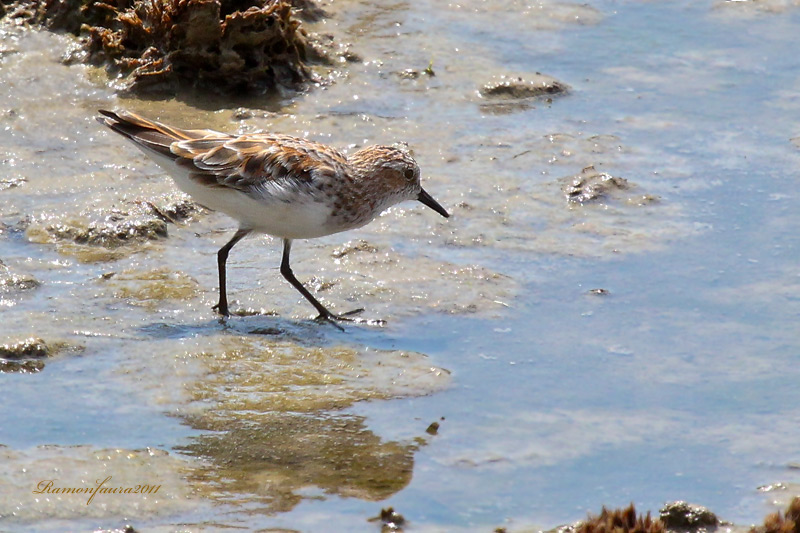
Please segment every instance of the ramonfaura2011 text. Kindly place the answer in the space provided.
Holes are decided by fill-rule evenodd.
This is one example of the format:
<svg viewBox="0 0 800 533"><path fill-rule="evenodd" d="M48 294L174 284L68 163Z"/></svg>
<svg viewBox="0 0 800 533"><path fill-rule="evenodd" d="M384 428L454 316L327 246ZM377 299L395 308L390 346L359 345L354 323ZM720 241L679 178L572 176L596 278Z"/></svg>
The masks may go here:
<svg viewBox="0 0 800 533"><path fill-rule="evenodd" d="M137 485L133 487L109 487L104 485L112 479L112 476L108 476L104 479L95 481L95 487L59 487L55 486L55 479L41 481L37 484L37 488L31 492L35 494L91 494L85 505L89 505L97 494L156 494L162 485Z"/></svg>

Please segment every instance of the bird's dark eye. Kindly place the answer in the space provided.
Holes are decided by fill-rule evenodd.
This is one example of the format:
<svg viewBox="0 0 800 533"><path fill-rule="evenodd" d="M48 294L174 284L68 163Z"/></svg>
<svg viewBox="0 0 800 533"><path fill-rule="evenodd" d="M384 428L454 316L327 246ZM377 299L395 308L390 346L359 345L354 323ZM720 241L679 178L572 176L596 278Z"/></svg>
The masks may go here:
<svg viewBox="0 0 800 533"><path fill-rule="evenodd" d="M404 178L410 181L415 178L414 177L415 173L413 169L409 168L404 171Z"/></svg>

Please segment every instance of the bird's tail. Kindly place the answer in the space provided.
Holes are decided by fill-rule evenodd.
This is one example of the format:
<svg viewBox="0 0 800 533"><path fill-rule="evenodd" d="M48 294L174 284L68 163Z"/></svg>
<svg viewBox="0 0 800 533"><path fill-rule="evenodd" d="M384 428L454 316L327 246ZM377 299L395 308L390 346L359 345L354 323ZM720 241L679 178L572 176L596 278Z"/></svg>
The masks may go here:
<svg viewBox="0 0 800 533"><path fill-rule="evenodd" d="M178 157L171 151L171 145L178 141L198 139L210 136L217 136L221 134L212 130L188 130L176 128L154 121L145 118L130 112L124 111L117 113L105 110L98 110L102 117L95 117L98 121L143 148L174 159Z"/></svg>

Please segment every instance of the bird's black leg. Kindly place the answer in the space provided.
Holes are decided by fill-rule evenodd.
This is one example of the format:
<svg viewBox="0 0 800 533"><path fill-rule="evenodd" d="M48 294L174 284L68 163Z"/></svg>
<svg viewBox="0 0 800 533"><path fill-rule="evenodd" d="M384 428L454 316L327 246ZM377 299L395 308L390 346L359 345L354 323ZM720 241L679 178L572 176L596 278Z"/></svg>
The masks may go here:
<svg viewBox="0 0 800 533"><path fill-rule="evenodd" d="M296 278L290 266L290 254L292 239L284 239L283 253L280 271L284 278L288 281L316 308L319 313L318 319L326 320L339 327L335 322L336 320L347 321L355 321L348 316L362 312L364 309L358 309L339 315L333 314L312 295Z"/></svg>
<svg viewBox="0 0 800 533"><path fill-rule="evenodd" d="M220 315L229 316L226 287L226 262L230 251L234 245L250 233L252 230L240 228L234 235L217 253L219 280L219 302L212 309L216 310Z"/></svg>

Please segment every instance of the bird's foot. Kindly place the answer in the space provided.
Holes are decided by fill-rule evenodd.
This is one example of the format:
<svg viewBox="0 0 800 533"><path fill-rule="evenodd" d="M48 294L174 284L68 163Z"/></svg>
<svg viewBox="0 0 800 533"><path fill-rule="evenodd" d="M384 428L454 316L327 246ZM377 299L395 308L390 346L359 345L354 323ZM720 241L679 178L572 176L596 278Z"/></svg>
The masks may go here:
<svg viewBox="0 0 800 533"><path fill-rule="evenodd" d="M328 312L322 312L317 316L315 320L320 322L324 321L330 323L342 331L345 331L337 322L341 321L362 324L379 326L383 326L387 323L383 320L377 319L372 320L355 317L353 316L363 312L364 308L361 308L339 314L335 314Z"/></svg>
<svg viewBox="0 0 800 533"><path fill-rule="evenodd" d="M217 313L223 317L227 317L230 316L229 310L227 304L228 303L223 303L221 302L211 307L213 308L211 309L217 312Z"/></svg>
<svg viewBox="0 0 800 533"><path fill-rule="evenodd" d="M335 319L339 320L348 321L357 321L360 319L354 318L350 318L356 315L360 314L364 312L364 308L359 308L337 315L332 315Z"/></svg>

